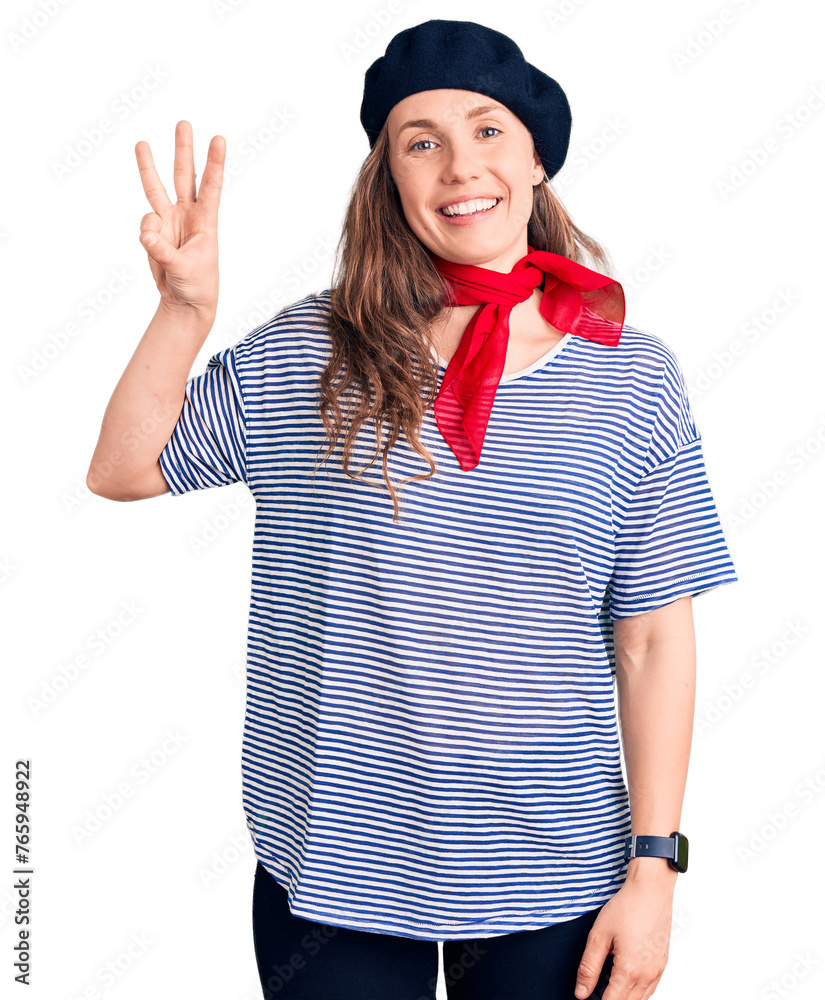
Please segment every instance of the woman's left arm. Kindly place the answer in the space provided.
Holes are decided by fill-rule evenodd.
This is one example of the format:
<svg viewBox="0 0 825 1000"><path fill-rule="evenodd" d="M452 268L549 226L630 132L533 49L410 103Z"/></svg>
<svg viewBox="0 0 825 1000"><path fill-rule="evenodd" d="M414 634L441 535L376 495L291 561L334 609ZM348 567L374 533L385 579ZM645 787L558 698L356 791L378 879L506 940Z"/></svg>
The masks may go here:
<svg viewBox="0 0 825 1000"><path fill-rule="evenodd" d="M631 834L667 836L679 828L687 775L695 706L696 651L691 596L686 596L650 612L614 621L614 642L620 721L627 775L631 817ZM664 858L642 857L629 860L625 883L602 909L592 928L579 968L575 996L588 997L595 986L607 954L613 951L613 966L603 1000L645 1000L652 996L666 966L671 929L673 892L678 875Z"/></svg>

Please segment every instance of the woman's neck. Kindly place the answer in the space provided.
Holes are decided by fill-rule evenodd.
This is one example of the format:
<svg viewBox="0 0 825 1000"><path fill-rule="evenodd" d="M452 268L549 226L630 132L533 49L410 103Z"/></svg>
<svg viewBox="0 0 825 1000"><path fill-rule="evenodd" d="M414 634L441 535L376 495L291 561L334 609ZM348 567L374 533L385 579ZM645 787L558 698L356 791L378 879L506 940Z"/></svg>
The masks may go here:
<svg viewBox="0 0 825 1000"><path fill-rule="evenodd" d="M539 358L564 336L564 332L552 326L541 313L540 307L543 291L543 285L534 290L530 298L515 305L511 311L509 325L508 358L511 352L518 355L535 353ZM480 306L472 305L445 307L433 323L431 329L431 343L441 358L448 361L454 353L469 322ZM525 363L531 363L532 358Z"/></svg>

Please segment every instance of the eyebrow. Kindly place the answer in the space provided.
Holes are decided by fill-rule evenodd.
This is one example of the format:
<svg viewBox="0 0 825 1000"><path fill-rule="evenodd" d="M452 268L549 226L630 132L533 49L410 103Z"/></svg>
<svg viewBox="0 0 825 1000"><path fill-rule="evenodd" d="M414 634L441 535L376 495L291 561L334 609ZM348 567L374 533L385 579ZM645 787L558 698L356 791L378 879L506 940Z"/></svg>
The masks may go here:
<svg viewBox="0 0 825 1000"><path fill-rule="evenodd" d="M406 130L410 128L437 129L438 125L430 119L416 119L404 123L400 128L398 133L399 137ZM503 106L496 104L489 104L470 109L466 115L466 119L470 119L481 116L494 111L507 111Z"/></svg>

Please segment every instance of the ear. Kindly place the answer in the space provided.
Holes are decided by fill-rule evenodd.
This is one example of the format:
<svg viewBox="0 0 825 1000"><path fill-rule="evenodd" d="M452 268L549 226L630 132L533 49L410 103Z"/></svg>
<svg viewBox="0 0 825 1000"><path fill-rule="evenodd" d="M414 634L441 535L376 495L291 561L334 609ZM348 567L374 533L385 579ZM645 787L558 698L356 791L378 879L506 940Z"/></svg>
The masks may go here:
<svg viewBox="0 0 825 1000"><path fill-rule="evenodd" d="M543 181L545 176L545 170L539 155L534 151L534 157L533 186L535 186Z"/></svg>

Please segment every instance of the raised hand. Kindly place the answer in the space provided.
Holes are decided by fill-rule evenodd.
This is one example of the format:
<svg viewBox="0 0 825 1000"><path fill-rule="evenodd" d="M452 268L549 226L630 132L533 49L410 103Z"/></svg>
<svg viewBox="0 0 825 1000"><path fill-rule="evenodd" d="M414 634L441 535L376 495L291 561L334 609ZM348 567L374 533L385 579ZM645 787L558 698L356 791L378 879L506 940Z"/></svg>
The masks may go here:
<svg viewBox="0 0 825 1000"><path fill-rule="evenodd" d="M194 313L212 322L217 309L218 293L218 261L217 218L222 184L226 145L223 136L213 136L208 150L206 166L196 196L196 189L191 124L185 120L177 122L175 134L174 183L177 202L171 202L156 170L149 145L146 141L139 141L135 148L143 188L153 210L141 219L140 241L146 250L151 270L161 296L161 305L170 312Z"/></svg>

